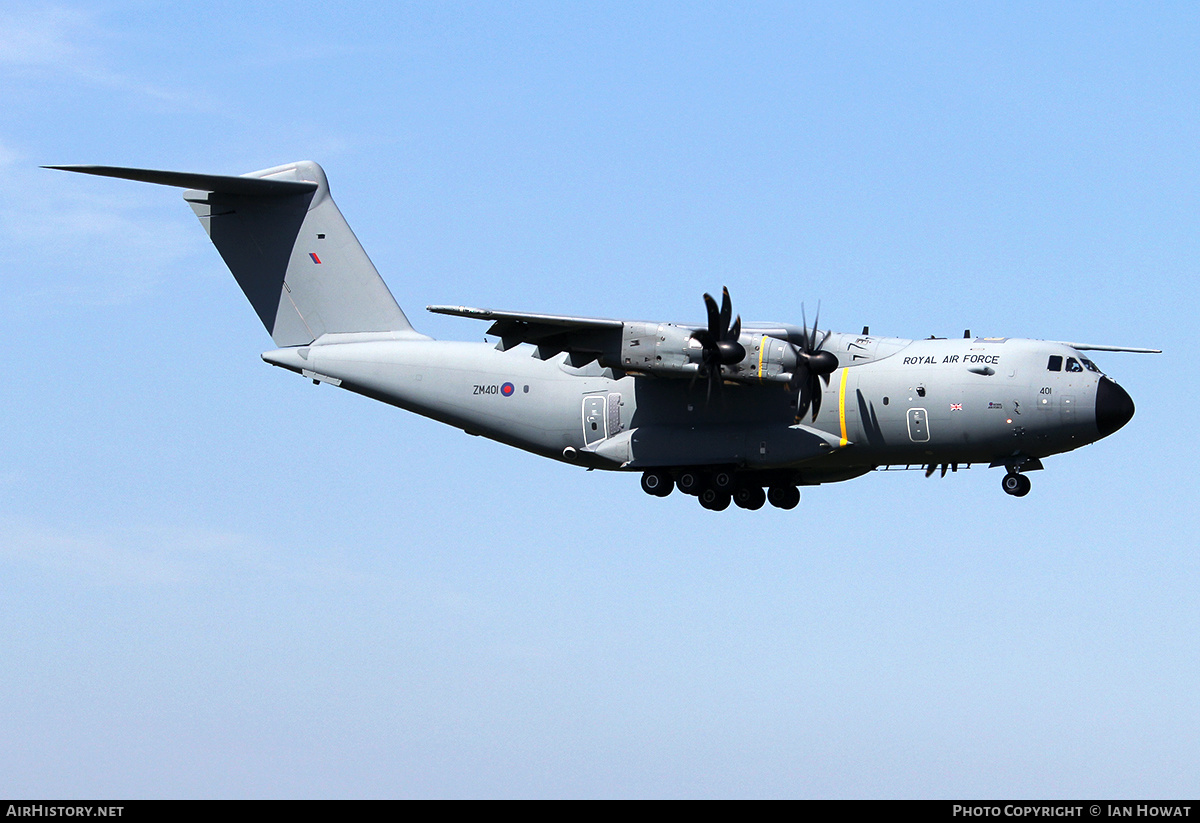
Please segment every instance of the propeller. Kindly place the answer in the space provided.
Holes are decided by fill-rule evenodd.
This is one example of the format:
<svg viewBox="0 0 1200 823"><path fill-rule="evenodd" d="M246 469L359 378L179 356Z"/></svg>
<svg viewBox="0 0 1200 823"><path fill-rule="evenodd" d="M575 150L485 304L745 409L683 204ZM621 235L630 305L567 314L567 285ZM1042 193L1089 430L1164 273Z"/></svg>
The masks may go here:
<svg viewBox="0 0 1200 823"><path fill-rule="evenodd" d="M830 374L839 367L838 358L831 352L823 351L823 346L828 337L828 333L821 335L818 328L819 318L819 306L810 335L802 307L802 317L804 324L799 345L792 344L792 348L797 360L797 365L793 375L792 388L799 390L795 422L799 422L812 406L812 420L815 421L821 405L822 390L821 381L827 386L830 380Z"/></svg>
<svg viewBox="0 0 1200 823"><path fill-rule="evenodd" d="M740 314L730 326L732 311L731 299L727 288L723 288L722 302L719 310L713 297L705 292L704 297L708 319L708 327L693 332L690 336L702 345L702 358L698 374L707 377L707 399L711 399L714 387L719 393L722 381L721 366L739 363L746 355L746 351L738 341L741 330Z"/></svg>

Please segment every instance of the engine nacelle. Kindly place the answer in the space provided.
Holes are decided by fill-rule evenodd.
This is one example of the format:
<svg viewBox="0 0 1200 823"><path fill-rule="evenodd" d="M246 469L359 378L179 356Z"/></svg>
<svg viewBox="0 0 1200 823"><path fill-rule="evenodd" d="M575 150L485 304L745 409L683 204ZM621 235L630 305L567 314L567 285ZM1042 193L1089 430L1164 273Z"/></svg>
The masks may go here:
<svg viewBox="0 0 1200 823"><path fill-rule="evenodd" d="M725 378L746 382L763 382L786 383L791 381L798 362L795 348L786 341L760 334L754 335L748 333L741 336L740 341L747 351L746 357L739 363L727 369L724 374Z"/></svg>
<svg viewBox="0 0 1200 823"><path fill-rule="evenodd" d="M691 330L671 324L624 323L620 354L620 368L650 373L674 376L691 376L697 374L700 368L703 350L699 342L691 338Z"/></svg>
<svg viewBox="0 0 1200 823"><path fill-rule="evenodd" d="M670 324L625 323L620 354L620 368L664 376L693 377L699 373L703 362L703 346L693 338L691 329ZM738 338L747 355L738 363L721 366L722 377L727 380L756 383L761 382L785 383L790 381L798 360L794 349L787 341L747 331Z"/></svg>

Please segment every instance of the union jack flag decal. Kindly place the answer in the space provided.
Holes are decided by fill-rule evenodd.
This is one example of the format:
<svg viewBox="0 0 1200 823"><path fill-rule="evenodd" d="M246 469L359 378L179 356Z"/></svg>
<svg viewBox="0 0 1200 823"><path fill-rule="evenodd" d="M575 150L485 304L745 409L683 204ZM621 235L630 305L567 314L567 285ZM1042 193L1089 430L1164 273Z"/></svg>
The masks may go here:
<svg viewBox="0 0 1200 823"><path fill-rule="evenodd" d="M962 411L962 404L950 404L950 411Z"/></svg>

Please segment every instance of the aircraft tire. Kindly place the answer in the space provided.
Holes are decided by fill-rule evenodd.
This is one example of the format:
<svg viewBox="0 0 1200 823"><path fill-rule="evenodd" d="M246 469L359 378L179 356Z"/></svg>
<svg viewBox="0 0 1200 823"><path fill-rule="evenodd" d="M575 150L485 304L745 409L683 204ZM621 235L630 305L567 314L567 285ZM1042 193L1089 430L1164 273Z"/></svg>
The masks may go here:
<svg viewBox="0 0 1200 823"><path fill-rule="evenodd" d="M710 487L702 489L698 496L700 504L707 509L715 511L722 511L730 506L731 498L729 494Z"/></svg>
<svg viewBox="0 0 1200 823"><path fill-rule="evenodd" d="M736 486L736 477L732 471L720 470L713 473L710 480L710 485L717 490L728 493L732 493Z"/></svg>
<svg viewBox="0 0 1200 823"><path fill-rule="evenodd" d="M766 494L760 486L740 486L734 492L732 497L733 501L738 507L749 510L756 510L761 508L766 502Z"/></svg>
<svg viewBox="0 0 1200 823"><path fill-rule="evenodd" d="M1031 482L1026 478L1021 475L1014 472L1008 472L1002 480L1002 487L1005 492L1010 495L1020 497L1028 494L1031 487Z"/></svg>
<svg viewBox="0 0 1200 823"><path fill-rule="evenodd" d="M801 495L799 489L794 486L781 486L773 486L768 490L767 498L772 505L778 508L788 510L795 508L800 503Z"/></svg>
<svg viewBox="0 0 1200 823"><path fill-rule="evenodd" d="M705 486L704 477L699 471L687 469L679 473L676 479L676 484L680 491L686 494L694 495L698 495Z"/></svg>
<svg viewBox="0 0 1200 823"><path fill-rule="evenodd" d="M653 496L664 497L668 496L673 490L675 485L673 480L667 472L657 471L648 471L643 474L641 481L642 490Z"/></svg>

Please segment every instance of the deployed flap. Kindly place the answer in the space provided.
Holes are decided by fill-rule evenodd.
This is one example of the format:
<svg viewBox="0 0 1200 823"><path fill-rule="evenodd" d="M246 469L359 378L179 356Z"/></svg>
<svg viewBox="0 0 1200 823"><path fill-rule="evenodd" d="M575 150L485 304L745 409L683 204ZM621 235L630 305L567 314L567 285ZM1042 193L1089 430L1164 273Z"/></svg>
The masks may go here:
<svg viewBox="0 0 1200 823"><path fill-rule="evenodd" d="M411 326L329 194L325 173L316 162L301 161L233 177L105 166L56 166L52 168L194 189L183 194L278 347L305 345L326 333L393 332L415 337Z"/></svg>

